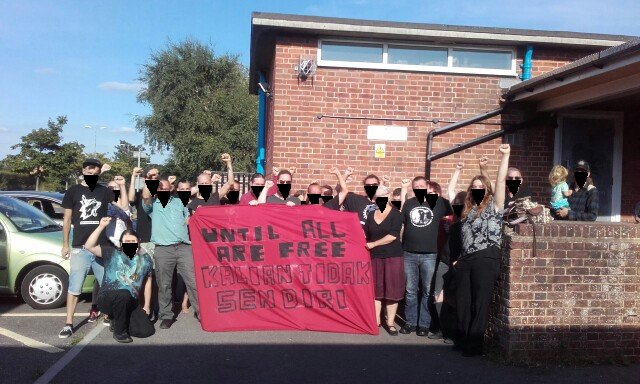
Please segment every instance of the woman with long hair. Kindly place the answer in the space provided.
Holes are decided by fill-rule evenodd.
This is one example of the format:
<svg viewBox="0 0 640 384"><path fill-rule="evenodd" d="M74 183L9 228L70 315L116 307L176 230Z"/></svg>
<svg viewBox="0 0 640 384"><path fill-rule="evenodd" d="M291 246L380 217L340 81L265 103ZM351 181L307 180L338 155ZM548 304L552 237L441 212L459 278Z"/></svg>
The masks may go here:
<svg viewBox="0 0 640 384"><path fill-rule="evenodd" d="M509 163L510 145L503 144L498 148L502 156L494 191L488 178L481 175L473 178L467 190L461 217L462 227L462 250L460 258L454 263L457 290L456 295L458 326L455 342L457 348L461 348L465 356L481 355L488 316L489 306L494 285L499 275L501 258L502 219L506 188L506 177Z"/></svg>

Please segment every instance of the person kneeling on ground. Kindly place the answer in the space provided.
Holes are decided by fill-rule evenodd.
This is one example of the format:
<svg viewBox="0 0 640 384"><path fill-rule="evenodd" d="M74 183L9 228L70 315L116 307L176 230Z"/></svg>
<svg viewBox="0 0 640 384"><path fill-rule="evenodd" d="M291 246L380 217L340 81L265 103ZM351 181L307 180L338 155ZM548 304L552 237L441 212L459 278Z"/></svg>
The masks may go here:
<svg viewBox="0 0 640 384"><path fill-rule="evenodd" d="M151 278L153 269L153 262L148 254L138 254L139 246L138 238L135 232L129 229L123 232L120 239L121 249L110 246L98 246L98 239L111 220L111 217L104 217L85 243L85 249L97 257L102 257L104 264L104 277L98 299L98 306L100 310L108 315L111 320L114 339L121 343L128 343L132 342L129 332L129 321L132 313L138 306L138 295L144 281L145 284L145 304L143 308L148 315L150 311Z"/></svg>

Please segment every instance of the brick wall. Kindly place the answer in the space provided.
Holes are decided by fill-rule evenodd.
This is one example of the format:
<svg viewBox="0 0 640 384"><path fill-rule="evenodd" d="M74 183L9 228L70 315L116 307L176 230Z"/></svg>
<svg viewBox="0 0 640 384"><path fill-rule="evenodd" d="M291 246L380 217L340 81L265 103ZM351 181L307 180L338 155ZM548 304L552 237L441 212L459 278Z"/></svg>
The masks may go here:
<svg viewBox="0 0 640 384"><path fill-rule="evenodd" d="M372 120L316 119L317 114L397 118L439 119L446 121L458 121L498 107L501 93L498 76L460 75L319 67L315 77L306 81L300 81L294 68L298 63L301 55L315 55L317 51L317 39L308 37L280 36L276 41L270 84L274 92L268 130L268 166L296 166L299 172L294 178L294 190L304 188L313 180L335 184L334 178L326 174L331 166L345 167L352 166L356 169L354 188L359 188L359 182L368 173L391 176L392 187L398 186L402 178L425 173L426 138L429 131L448 123L408 122L388 122ZM432 179L446 185L457 161L464 161L466 166L459 181L459 189L466 189L471 178L478 173L476 158L485 155L490 157L489 169L496 170L499 162L497 147L500 143L498 139L434 162L432 169ZM526 143L526 154L514 152L514 159L533 175L545 176L552 165L549 155L548 137L534 133L531 139L541 139L545 142ZM408 126L408 142L386 141L386 159L374 159L374 142L366 139L367 125L387 125ZM534 74L563 65L589 52L540 48L534 52ZM436 137L433 147L434 153L498 129L499 125L477 124ZM487 122L500 124L500 117Z"/></svg>
<svg viewBox="0 0 640 384"><path fill-rule="evenodd" d="M512 360L537 360L570 359L601 360L620 359L640 361L640 227L631 224L577 223L562 222L536 226L536 253L533 257L533 225L519 225L515 230L505 234L503 246L503 261L501 279L495 292L489 329L490 339Z"/></svg>

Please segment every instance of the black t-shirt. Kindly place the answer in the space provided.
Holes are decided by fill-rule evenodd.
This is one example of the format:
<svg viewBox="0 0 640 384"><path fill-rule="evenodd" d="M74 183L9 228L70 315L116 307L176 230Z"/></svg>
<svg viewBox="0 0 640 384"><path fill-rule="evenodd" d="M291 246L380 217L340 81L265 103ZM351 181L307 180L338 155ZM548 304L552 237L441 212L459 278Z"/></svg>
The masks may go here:
<svg viewBox="0 0 640 384"><path fill-rule="evenodd" d="M329 209L336 210L340 210L339 197L337 196L324 203L323 206Z"/></svg>
<svg viewBox="0 0 640 384"><path fill-rule="evenodd" d="M108 204L113 200L113 192L98 183L93 191L88 187L78 184L70 187L66 192L63 198L62 207L66 209L72 209L72 220L73 230L72 247L82 247L86 242L88 238L97 227L101 218L107 215ZM106 244L109 242L104 231L99 238L99 244Z"/></svg>
<svg viewBox="0 0 640 384"><path fill-rule="evenodd" d="M191 200L187 206L191 215L194 213L198 207L203 206L213 206L220 205L220 198L218 192L212 192L212 193L207 201L203 199L197 197L197 195L192 195Z"/></svg>
<svg viewBox="0 0 640 384"><path fill-rule="evenodd" d="M408 252L417 253L438 253L437 243L440 220L444 217L453 213L451 206L448 200L439 196L433 211L425 200L421 206L415 197L406 201L402 209L404 225L403 245L403 249Z"/></svg>
<svg viewBox="0 0 640 384"><path fill-rule="evenodd" d="M356 193L348 193L343 202L344 210L348 212L354 212L358 214L361 225L365 225L368 217L372 212L378 209L376 203L371 201L365 196L354 194ZM335 198L332 200L336 200Z"/></svg>
<svg viewBox="0 0 640 384"><path fill-rule="evenodd" d="M525 185L521 185L518 190L515 196L511 197L509 197L510 193L507 187L505 194L505 198L504 207L507 208L509 203L510 202L515 200L516 199L524 197L530 196L532 201L536 201L536 199L534 198L532 190L527 186Z"/></svg>
<svg viewBox="0 0 640 384"><path fill-rule="evenodd" d="M402 227L402 214L395 208L391 208L387 207L386 209L390 209L391 211L384 220L379 224L375 222L375 212L371 212L368 216L364 228L367 242L373 242L383 238L387 235L391 235L397 237L394 241L385 245L378 246L370 250L371 256L373 258L380 258L401 257L403 253L402 245L400 241L400 234Z"/></svg>
<svg viewBox="0 0 640 384"><path fill-rule="evenodd" d="M136 209L137 218L136 225L136 232L138 236L140 243L146 243L150 242L151 236L151 217L144 211L142 201L142 190L135 193L135 201L130 204L135 205Z"/></svg>

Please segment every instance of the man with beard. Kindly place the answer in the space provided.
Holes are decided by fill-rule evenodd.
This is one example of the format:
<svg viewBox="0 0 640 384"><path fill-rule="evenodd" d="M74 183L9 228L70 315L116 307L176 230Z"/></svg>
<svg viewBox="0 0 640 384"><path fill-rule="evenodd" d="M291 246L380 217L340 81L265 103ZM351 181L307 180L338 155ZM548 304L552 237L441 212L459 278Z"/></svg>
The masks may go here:
<svg viewBox="0 0 640 384"><path fill-rule="evenodd" d="M211 174L203 172L197 179L198 193L192 197L191 201L187 207L190 213L195 212L198 207L205 205L220 205L220 196L225 196L232 186L233 188L234 178L231 158L229 154L225 153L221 155L221 160L226 164L228 175L227 182L217 191L213 193L213 182L216 182L220 180L220 175L215 175L211 176Z"/></svg>
<svg viewBox="0 0 640 384"><path fill-rule="evenodd" d="M63 230L63 246L61 250L61 255L63 259L71 258L70 263L71 265L66 305L67 313L65 325L59 333L59 338L69 338L73 333L73 318L80 293L89 269L91 268L97 281L101 285L104 271L102 261L97 258L83 247L86 241L98 225L101 218L106 216L109 203L113 202L113 192L97 183L101 171L102 163L96 159L86 159L83 163L83 180L81 184L74 185L66 191L62 203L64 209ZM101 245L108 243L107 237L103 234L98 241ZM74 228L72 243L68 243L72 224Z"/></svg>
<svg viewBox="0 0 640 384"><path fill-rule="evenodd" d="M199 319L199 309L196 291L196 287L191 245L187 228L188 211L179 198L171 196L170 184L167 179L161 179L154 199L146 184L143 190L143 208L149 215L154 223L152 227L151 240L155 245L154 255L155 267L155 273L158 287L159 317L161 321L160 329L169 329L174 321L174 315L172 311L172 288L173 272L176 267L179 274L183 277L191 303L194 308L194 318Z"/></svg>

